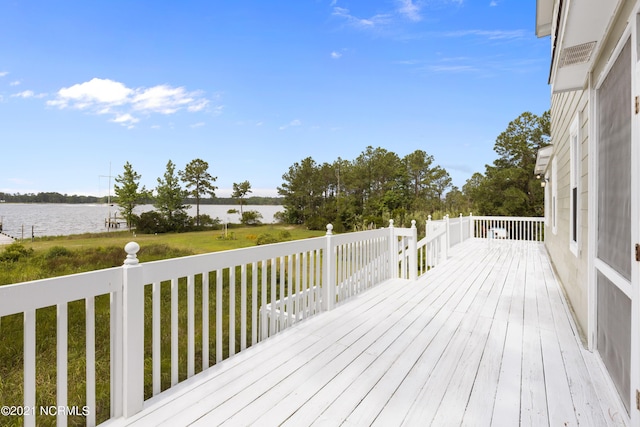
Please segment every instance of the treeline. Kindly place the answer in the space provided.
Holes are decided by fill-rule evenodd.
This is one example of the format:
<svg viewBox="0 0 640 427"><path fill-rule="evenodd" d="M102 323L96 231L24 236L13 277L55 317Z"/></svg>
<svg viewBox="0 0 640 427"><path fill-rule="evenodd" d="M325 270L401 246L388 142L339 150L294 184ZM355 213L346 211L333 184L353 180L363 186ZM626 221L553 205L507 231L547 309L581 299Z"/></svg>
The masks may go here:
<svg viewBox="0 0 640 427"><path fill-rule="evenodd" d="M36 194L31 193L23 194L17 193L13 194L0 192L0 199L8 203L57 203L76 204L89 203L93 204L98 203L107 203L107 197L72 195L62 194L55 192L40 192Z"/></svg>
<svg viewBox="0 0 640 427"><path fill-rule="evenodd" d="M73 204L104 204L108 203L108 196L104 197L62 194L55 192L40 192L36 194L30 193L25 194L15 193L16 194L0 192L0 199L8 203L50 203ZM282 205L282 197L271 197L253 196L245 199L244 204L260 206L269 205ZM238 200L231 197L216 197L214 198L205 198L201 199L200 204L205 205L234 205L238 204ZM155 200L152 194L142 203L149 204L153 204ZM187 198L183 201L187 204L195 203L195 199L191 198ZM117 203L118 198L114 195L111 199L111 203Z"/></svg>
<svg viewBox="0 0 640 427"><path fill-rule="evenodd" d="M323 229L327 223L332 223L337 231L386 226L391 218L398 225L408 226L411 219L417 219L419 227L430 214L435 220L447 214L454 216L461 214L520 216L543 216L544 193L539 181L533 174L538 150L548 144L550 132L550 114L548 110L541 117L526 111L510 123L506 130L497 137L494 149L499 156L492 165L486 165L485 173L475 173L461 189L453 186L448 172L441 166L434 164L434 158L421 149L402 157L383 148L368 147L354 160L337 159L331 163L319 164L310 157L293 164L283 176L283 184L278 189L285 211L282 219L288 223L303 224L312 229Z"/></svg>
<svg viewBox="0 0 640 427"><path fill-rule="evenodd" d="M258 206L271 205L282 205L282 197L271 197L253 196L245 198L243 203L247 205L254 205ZM239 203L238 198L228 197L215 197L213 198L204 198L200 200L200 204L205 205L235 205ZM184 203L195 203L195 199L191 198L187 198Z"/></svg>
<svg viewBox="0 0 640 427"><path fill-rule="evenodd" d="M421 149L402 157L383 148L369 146L354 160L337 159L331 163L318 164L310 156L293 164L282 177L284 182L277 192L283 196L284 220L289 223L303 224L312 229L321 229L331 222L337 231L378 227L388 225L388 219L395 219L398 225L404 225L407 220L426 217L427 213L446 210L446 200L445 195L452 187L450 175L444 168L434 163L434 158Z"/></svg>

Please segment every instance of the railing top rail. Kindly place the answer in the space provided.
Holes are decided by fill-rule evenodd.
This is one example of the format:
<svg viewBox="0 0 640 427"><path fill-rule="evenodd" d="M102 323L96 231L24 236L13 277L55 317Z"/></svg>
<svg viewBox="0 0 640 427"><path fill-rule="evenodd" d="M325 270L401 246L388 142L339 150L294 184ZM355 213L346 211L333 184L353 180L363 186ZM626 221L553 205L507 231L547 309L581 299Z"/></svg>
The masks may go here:
<svg viewBox="0 0 640 427"><path fill-rule="evenodd" d="M496 220L511 221L515 220L522 221L539 222L544 221L544 217L524 217L502 216L473 216L472 218L475 220Z"/></svg>
<svg viewBox="0 0 640 427"><path fill-rule="evenodd" d="M113 268L39 280L0 286L0 317L77 300L110 293L120 289L122 281L122 267Z"/></svg>
<svg viewBox="0 0 640 427"><path fill-rule="evenodd" d="M388 236L389 230L388 228L379 228L381 229L367 230L363 231L346 233L342 234L336 234L332 235L332 237L334 244L342 244L349 243L361 240L366 240L369 238L374 238Z"/></svg>

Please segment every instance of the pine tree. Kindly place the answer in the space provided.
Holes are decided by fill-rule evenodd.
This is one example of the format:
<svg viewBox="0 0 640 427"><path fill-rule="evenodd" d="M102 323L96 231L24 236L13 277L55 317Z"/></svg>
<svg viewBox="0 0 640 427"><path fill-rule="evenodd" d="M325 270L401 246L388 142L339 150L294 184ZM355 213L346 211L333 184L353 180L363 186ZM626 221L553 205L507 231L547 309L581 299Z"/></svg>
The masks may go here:
<svg viewBox="0 0 640 427"><path fill-rule="evenodd" d="M127 225L130 231L135 217L134 210L136 206L142 203L145 199L149 197L149 193L143 185L140 189L139 183L141 175L134 171L132 165L127 161L124 166L124 171L122 175L118 175L115 179L114 191L118 200L118 204L122 217L127 221Z"/></svg>
<svg viewBox="0 0 640 427"><path fill-rule="evenodd" d="M233 192L231 197L239 200L240 208L240 212L242 216L243 211L242 207L244 202L244 198L247 194L252 192L251 187L249 181L245 181L240 183L233 183Z"/></svg>
<svg viewBox="0 0 640 427"><path fill-rule="evenodd" d="M187 195L193 196L196 200L196 225L200 226L200 221L199 208L200 200L203 196L208 195L215 198L215 193L214 192L217 187L212 184L218 178L212 176L208 171L209 166L207 162L200 159L194 159L185 166L185 170L178 173L188 189L193 188L187 192Z"/></svg>
<svg viewBox="0 0 640 427"><path fill-rule="evenodd" d="M157 193L155 206L166 221L169 229L174 230L178 230L182 228L187 219L187 215L186 211L189 207L183 202L187 196L187 192L183 190L180 184L179 178L175 171L175 164L169 159L163 178L157 178L158 184L156 188Z"/></svg>

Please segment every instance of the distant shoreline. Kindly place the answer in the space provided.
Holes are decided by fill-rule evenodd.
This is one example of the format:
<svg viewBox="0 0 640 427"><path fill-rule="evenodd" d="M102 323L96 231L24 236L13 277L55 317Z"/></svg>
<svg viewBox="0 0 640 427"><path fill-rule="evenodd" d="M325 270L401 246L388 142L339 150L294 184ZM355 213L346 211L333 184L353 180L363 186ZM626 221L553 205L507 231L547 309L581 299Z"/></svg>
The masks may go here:
<svg viewBox="0 0 640 427"><path fill-rule="evenodd" d="M0 200L4 203L39 203L62 204L107 204L109 198L105 197L74 195L68 195L53 192L55 193L19 194L0 193ZM271 197L254 196L243 199L243 205L283 205L283 197ZM200 205L239 205L238 199L227 197L216 197L214 198L206 198L200 199ZM185 200L185 204L196 205L195 199L189 198ZM154 200L148 199L139 204L153 204ZM111 196L111 203L117 206L117 198Z"/></svg>

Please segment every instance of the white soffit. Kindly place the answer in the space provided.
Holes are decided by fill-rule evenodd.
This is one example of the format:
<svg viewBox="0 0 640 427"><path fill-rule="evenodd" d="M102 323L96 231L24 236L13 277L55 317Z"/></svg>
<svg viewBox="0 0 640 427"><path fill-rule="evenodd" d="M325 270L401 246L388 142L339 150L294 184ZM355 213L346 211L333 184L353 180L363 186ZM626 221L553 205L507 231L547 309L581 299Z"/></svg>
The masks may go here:
<svg viewBox="0 0 640 427"><path fill-rule="evenodd" d="M549 36L552 30L553 8L554 0L536 0L536 37L542 37Z"/></svg>
<svg viewBox="0 0 640 427"><path fill-rule="evenodd" d="M543 174L546 170L553 152L553 145L549 145L538 150L536 162L534 172L534 174Z"/></svg>
<svg viewBox="0 0 640 427"><path fill-rule="evenodd" d="M565 0L563 6L563 14L556 40L556 47L553 60L553 66L550 78L554 93L572 90L583 89L602 41L618 6L622 0Z"/></svg>

